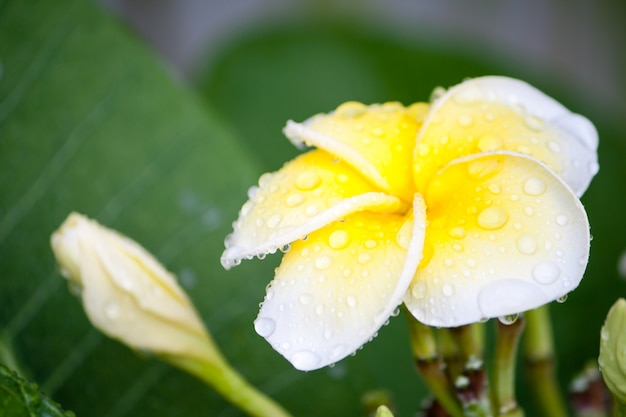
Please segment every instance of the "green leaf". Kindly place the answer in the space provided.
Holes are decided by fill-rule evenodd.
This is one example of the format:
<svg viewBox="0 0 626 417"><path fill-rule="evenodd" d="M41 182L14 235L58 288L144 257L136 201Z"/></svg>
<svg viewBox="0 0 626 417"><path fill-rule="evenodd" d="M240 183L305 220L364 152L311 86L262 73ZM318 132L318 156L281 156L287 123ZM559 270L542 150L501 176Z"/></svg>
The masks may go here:
<svg viewBox="0 0 626 417"><path fill-rule="evenodd" d="M5 417L74 417L74 413L62 410L59 405L52 401L40 392L36 384L27 381L20 377L14 372L10 371L7 367L0 365L0 409Z"/></svg>

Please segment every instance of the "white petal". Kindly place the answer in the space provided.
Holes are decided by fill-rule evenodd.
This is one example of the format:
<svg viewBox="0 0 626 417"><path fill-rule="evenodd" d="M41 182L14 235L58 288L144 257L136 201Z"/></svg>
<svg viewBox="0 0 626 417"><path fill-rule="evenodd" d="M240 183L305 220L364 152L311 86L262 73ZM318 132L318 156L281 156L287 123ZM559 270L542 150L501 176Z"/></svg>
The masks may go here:
<svg viewBox="0 0 626 417"><path fill-rule="evenodd" d="M421 257L425 225L425 208L420 196L415 199L414 215L405 216L365 212L353 214L343 222L336 222L311 234L307 241L297 241L285 256L268 290L255 324L255 330L298 369L308 371L334 363L354 352L375 335L401 301Z"/></svg>
<svg viewBox="0 0 626 417"><path fill-rule="evenodd" d="M394 213L406 211L407 205L396 197L377 191L372 184L356 172L347 164L321 150L314 150L302 155L291 161L278 171L271 174L264 174L259 181L259 187L253 187L250 193L250 199L241 209L238 220L233 224L234 232L226 238L226 249L222 256L222 264L227 269L237 264L242 259L272 253L322 227L331 222L358 211L365 210Z"/></svg>
<svg viewBox="0 0 626 417"><path fill-rule="evenodd" d="M530 155L544 162L566 182L578 196L582 195L598 170L597 152L598 134L592 123L582 116L571 112L559 103L523 81L499 76L489 76L468 80L450 89L433 104L431 111L419 134L416 155L416 182L420 191L434 174L453 159L470 154L498 150L509 150Z"/></svg>
<svg viewBox="0 0 626 417"><path fill-rule="evenodd" d="M562 297L577 287L583 276L589 254L590 236L587 216L580 202L567 185L547 167L533 158L504 151L499 151L458 159L443 169L429 187L424 197L428 208L428 224L424 249L424 256L405 299L406 306L418 320L433 326L452 327L479 321L483 319L518 313L532 309Z"/></svg>

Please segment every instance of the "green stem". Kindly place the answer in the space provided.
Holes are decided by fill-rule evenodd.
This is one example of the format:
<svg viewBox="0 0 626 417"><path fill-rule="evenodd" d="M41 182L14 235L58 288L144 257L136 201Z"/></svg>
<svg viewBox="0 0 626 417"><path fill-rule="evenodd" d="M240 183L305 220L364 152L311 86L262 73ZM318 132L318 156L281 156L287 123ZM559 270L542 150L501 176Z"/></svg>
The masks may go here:
<svg viewBox="0 0 626 417"><path fill-rule="evenodd" d="M456 396L455 389L444 371L443 363L437 351L436 346L435 338L431 328L415 320L411 314L407 312L406 316L409 327L409 333L412 351L414 356L417 369L432 393L439 402L452 417L464 417L464 413L459 400Z"/></svg>
<svg viewBox="0 0 626 417"><path fill-rule="evenodd" d="M515 393L515 373L516 355L520 337L524 327L524 320L521 318L512 323L507 325L497 321L497 335L494 365L494 399L495 405L494 410L497 416L516 417L524 417L523 411L517 404Z"/></svg>
<svg viewBox="0 0 626 417"><path fill-rule="evenodd" d="M621 402L614 396L613 397L613 401L614 407L613 411L614 413L614 417L626 417L626 404L625 404Z"/></svg>
<svg viewBox="0 0 626 417"><path fill-rule="evenodd" d="M194 375L205 382L219 393L227 400L249 415L255 417L290 417L289 413L277 403L251 385L238 373L234 370L220 354L212 349L208 349L208 354L201 358L178 357L174 356L164 357L170 363Z"/></svg>
<svg viewBox="0 0 626 417"><path fill-rule="evenodd" d="M525 313L526 327L524 338L524 352L525 362L534 396L543 415L551 417L568 417L566 405L556 379L555 370L553 334L548 304L536 309Z"/></svg>

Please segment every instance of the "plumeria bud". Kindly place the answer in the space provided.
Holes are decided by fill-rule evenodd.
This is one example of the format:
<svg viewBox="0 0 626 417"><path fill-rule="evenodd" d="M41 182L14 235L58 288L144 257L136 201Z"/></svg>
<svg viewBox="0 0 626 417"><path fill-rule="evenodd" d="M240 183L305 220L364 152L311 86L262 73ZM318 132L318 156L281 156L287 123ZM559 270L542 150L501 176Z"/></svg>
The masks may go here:
<svg viewBox="0 0 626 417"><path fill-rule="evenodd" d="M78 288L87 316L94 326L111 338L117 339L134 349L150 351L154 354L199 357L206 355L208 336L195 309L172 275L149 253L135 242L79 214L73 212L52 236L51 241L53 251L63 274L70 282L72 286Z"/></svg>
<svg viewBox="0 0 626 417"><path fill-rule="evenodd" d="M599 363L603 378L607 386L614 396L616 401L622 404L626 404L626 300L621 298L610 309L601 332Z"/></svg>
<svg viewBox="0 0 626 417"><path fill-rule="evenodd" d="M94 326L107 335L137 350L148 351L201 379L250 416L259 417L290 417L284 409L253 387L228 364L205 329L190 300L177 283L175 277L162 266L155 258L137 243L77 213L72 213L51 238L52 248L63 273L74 287L78 288L87 316Z"/></svg>

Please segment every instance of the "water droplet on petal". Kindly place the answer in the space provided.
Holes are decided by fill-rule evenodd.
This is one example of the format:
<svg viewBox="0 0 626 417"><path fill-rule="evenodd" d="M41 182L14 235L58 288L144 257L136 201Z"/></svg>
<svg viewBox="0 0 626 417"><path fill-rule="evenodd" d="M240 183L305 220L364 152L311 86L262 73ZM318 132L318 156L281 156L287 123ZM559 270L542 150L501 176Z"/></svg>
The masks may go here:
<svg viewBox="0 0 626 417"><path fill-rule="evenodd" d="M461 239L465 237L466 236L466 232L464 228L462 227L454 227L448 231L449 236L456 239Z"/></svg>
<svg viewBox="0 0 626 417"><path fill-rule="evenodd" d="M568 300L568 295L566 294L560 297L555 300L558 303L563 303Z"/></svg>
<svg viewBox="0 0 626 417"><path fill-rule="evenodd" d="M349 307L354 308L356 307L358 303L356 297L352 295L349 295L346 299L346 303L347 303Z"/></svg>
<svg viewBox="0 0 626 417"><path fill-rule="evenodd" d="M267 219L267 225L268 227L273 229L274 228L279 224L282 219L282 217L280 214L276 214Z"/></svg>
<svg viewBox="0 0 626 417"><path fill-rule="evenodd" d="M426 293L426 286L424 282L417 282L411 289L411 293L414 298L418 299L422 299L425 297Z"/></svg>
<svg viewBox="0 0 626 417"><path fill-rule="evenodd" d="M316 268L321 269L325 269L329 268L332 264L333 263L333 259L329 256L325 255L319 257L315 260L315 264Z"/></svg>
<svg viewBox="0 0 626 417"><path fill-rule="evenodd" d="M305 214L310 217L316 216L319 212L320 208L316 205L309 205L305 210Z"/></svg>
<svg viewBox="0 0 626 417"><path fill-rule="evenodd" d="M455 291L453 286L449 284L445 284L442 288L442 290L443 294L447 296L451 296L453 295Z"/></svg>
<svg viewBox="0 0 626 417"><path fill-rule="evenodd" d="M522 235L516 240L516 244L517 248L521 253L529 255L535 253L537 247L537 243L535 238L529 235Z"/></svg>
<svg viewBox="0 0 626 417"><path fill-rule="evenodd" d="M307 305L311 303L312 302L314 297L310 294L309 294L306 293L299 296L299 302L304 305Z"/></svg>
<svg viewBox="0 0 626 417"><path fill-rule="evenodd" d="M558 265L551 261L544 261L537 264L533 269L531 273L534 280L541 284L546 285L552 284L559 278L560 272Z"/></svg>
<svg viewBox="0 0 626 417"><path fill-rule="evenodd" d="M555 217L555 219L556 223L561 226L564 226L568 224L569 220L566 214L560 214Z"/></svg>
<svg viewBox="0 0 626 417"><path fill-rule="evenodd" d="M270 318L265 317L259 318L254 322L254 327L256 332L261 336L265 338L269 336L274 332L276 325L275 321Z"/></svg>
<svg viewBox="0 0 626 417"><path fill-rule="evenodd" d="M335 116L347 119L359 117L367 112L367 106L359 102L350 101L340 105L334 112Z"/></svg>
<svg viewBox="0 0 626 417"><path fill-rule="evenodd" d="M527 195L536 196L543 194L545 191L547 186L544 180L536 177L532 177L525 181L523 188L524 191Z"/></svg>
<svg viewBox="0 0 626 417"><path fill-rule="evenodd" d="M305 171L300 173L296 179L296 187L301 190L305 191L309 191L314 189L318 187L321 183L321 178L317 173L309 171Z"/></svg>
<svg viewBox="0 0 626 417"><path fill-rule="evenodd" d="M371 258L371 256L370 255L366 253L363 253L359 255L357 259L358 263L363 264L367 263Z"/></svg>
<svg viewBox="0 0 626 417"><path fill-rule="evenodd" d="M286 205L289 207L295 207L299 205L303 202L305 198L300 194L290 194L286 199Z"/></svg>
<svg viewBox="0 0 626 417"><path fill-rule="evenodd" d="M469 127L473 122L473 118L469 115L461 115L458 119L458 124L463 127Z"/></svg>
<svg viewBox="0 0 626 417"><path fill-rule="evenodd" d="M524 120L525 125L532 130L539 132L539 131L543 130L544 126L544 125L543 121L539 118L535 116L527 116Z"/></svg>
<svg viewBox="0 0 626 417"><path fill-rule="evenodd" d="M502 139L497 137L487 135L482 137L478 141L477 145L480 150L484 152L498 150L503 149L504 143Z"/></svg>
<svg viewBox="0 0 626 417"><path fill-rule="evenodd" d="M501 207L497 206L492 206L484 209L478 216L477 221L479 226L485 229L489 230L493 230L498 229L504 226L509 219L509 215L507 211Z"/></svg>
<svg viewBox="0 0 626 417"><path fill-rule="evenodd" d="M505 325L509 325L513 324L517 321L519 317L519 316L518 312L514 314L510 314L498 317L498 319L501 323Z"/></svg>
<svg viewBox="0 0 626 417"><path fill-rule="evenodd" d="M408 249L412 238L413 232L413 220L407 220L402 226L398 232L396 236L396 241L399 246L404 249Z"/></svg>
<svg viewBox="0 0 626 417"><path fill-rule="evenodd" d="M347 247L350 242L350 237L349 233L344 230L335 230L329 237L329 246L333 249L338 250Z"/></svg>
<svg viewBox="0 0 626 417"><path fill-rule="evenodd" d="M315 353L309 350L301 350L292 355L290 360L293 365L296 369L303 370L311 370L315 368L320 364L321 358Z"/></svg>
<svg viewBox="0 0 626 417"><path fill-rule="evenodd" d="M365 245L366 248L371 249L376 248L377 246L377 242L374 240L367 240L364 245Z"/></svg>

